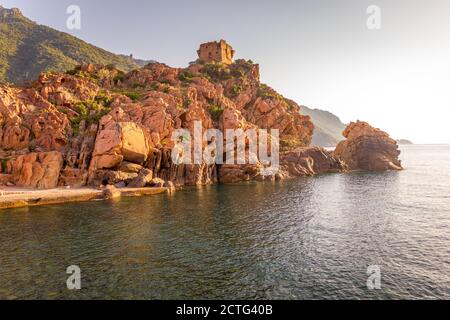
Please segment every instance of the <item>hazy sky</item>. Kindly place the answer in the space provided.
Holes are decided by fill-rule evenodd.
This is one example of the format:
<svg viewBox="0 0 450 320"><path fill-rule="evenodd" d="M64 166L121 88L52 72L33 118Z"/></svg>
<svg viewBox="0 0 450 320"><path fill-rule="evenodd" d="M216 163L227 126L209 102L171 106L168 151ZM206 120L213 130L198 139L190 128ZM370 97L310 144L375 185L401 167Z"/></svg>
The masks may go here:
<svg viewBox="0 0 450 320"><path fill-rule="evenodd" d="M20 8L26 16L37 22L68 32L84 40L116 53L134 54L136 58L153 59L178 67L185 66L197 58L196 51L199 43L224 38L235 48L237 58L251 59L260 64L262 80L284 95L310 107L329 110L337 115L345 122L361 119L389 132L395 138L406 138L418 143L450 143L450 125L446 123L450 114L450 0L444 0L334 0L286 1L241 0L237 1L193 0L165 1L139 0L114 1L100 0L0 0L0 6ZM66 9L71 3L81 7L81 30L68 30ZM381 8L381 30L369 30L366 25L368 15L365 11L370 4Z"/></svg>

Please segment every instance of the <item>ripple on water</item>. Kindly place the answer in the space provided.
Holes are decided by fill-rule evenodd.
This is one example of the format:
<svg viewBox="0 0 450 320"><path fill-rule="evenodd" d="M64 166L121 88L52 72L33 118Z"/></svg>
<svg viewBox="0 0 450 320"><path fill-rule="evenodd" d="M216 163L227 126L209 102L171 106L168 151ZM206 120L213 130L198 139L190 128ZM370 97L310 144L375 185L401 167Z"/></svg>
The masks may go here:
<svg viewBox="0 0 450 320"><path fill-rule="evenodd" d="M450 183L450 146L409 146L402 149L402 157L407 170L400 172L334 174L286 181L213 186L201 189L180 191L173 196L160 195L144 198L129 198L116 202L92 202L0 211L0 298L105 298L188 299L207 298L258 299L415 298L450 298L450 200L448 194ZM73 264L82 268L83 290L72 292L65 289L66 267ZM368 265L380 265L382 277L382 289L371 291L366 288Z"/></svg>

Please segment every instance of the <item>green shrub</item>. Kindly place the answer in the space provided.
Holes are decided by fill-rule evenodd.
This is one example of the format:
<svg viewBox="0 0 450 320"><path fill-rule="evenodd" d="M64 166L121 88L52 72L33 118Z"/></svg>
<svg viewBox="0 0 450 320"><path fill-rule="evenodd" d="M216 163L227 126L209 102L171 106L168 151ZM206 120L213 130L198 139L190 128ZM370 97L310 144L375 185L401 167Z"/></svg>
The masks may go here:
<svg viewBox="0 0 450 320"><path fill-rule="evenodd" d="M71 70L66 71L66 74L71 75L75 75L79 72L77 70L73 69Z"/></svg>
<svg viewBox="0 0 450 320"><path fill-rule="evenodd" d="M140 89L145 88L145 85L137 83L134 83L132 86L133 89Z"/></svg>
<svg viewBox="0 0 450 320"><path fill-rule="evenodd" d="M86 102L78 102L76 105L76 111L82 116L87 116L89 113L89 107Z"/></svg>
<svg viewBox="0 0 450 320"><path fill-rule="evenodd" d="M273 99L284 100L284 98L279 94L271 88L265 84L263 84L261 83L259 87L257 92L257 96L262 98L265 99Z"/></svg>
<svg viewBox="0 0 450 320"><path fill-rule="evenodd" d="M117 69L117 68L116 64L112 63L108 64L104 67L109 70L113 70Z"/></svg>
<svg viewBox="0 0 450 320"><path fill-rule="evenodd" d="M186 109L187 108L194 102L192 100L188 98L189 99L184 100L183 105Z"/></svg>
<svg viewBox="0 0 450 320"><path fill-rule="evenodd" d="M286 100L285 103L285 105L287 110L290 111L294 111L294 107L290 102L289 104Z"/></svg>
<svg viewBox="0 0 450 320"><path fill-rule="evenodd" d="M156 82L152 82L150 86L150 89L154 91L157 91L159 88L159 84Z"/></svg>
<svg viewBox="0 0 450 320"><path fill-rule="evenodd" d="M100 94L91 101L85 101L79 102L75 104L75 109L79 115L70 119L71 123L72 130L74 135L79 135L79 128L81 121L85 121L87 125L98 123L103 116L107 114L112 110L110 106L113 100L109 97L104 94Z"/></svg>
<svg viewBox="0 0 450 320"><path fill-rule="evenodd" d="M121 82L123 82L125 74L123 73L125 72L119 71L117 75L113 78L113 82L116 84L118 84L119 80Z"/></svg>
<svg viewBox="0 0 450 320"><path fill-rule="evenodd" d="M206 73L203 77L210 82L213 82L212 78L207 74Z"/></svg>
<svg viewBox="0 0 450 320"><path fill-rule="evenodd" d="M0 159L0 173L5 172L6 172L7 167L7 163L9 159Z"/></svg>
<svg viewBox="0 0 450 320"><path fill-rule="evenodd" d="M223 64L219 63L208 63L203 66L202 71L203 74L209 76L212 81L219 81L226 80L234 78L233 77L232 73L228 65Z"/></svg>
<svg viewBox="0 0 450 320"><path fill-rule="evenodd" d="M162 91L163 91L163 93L169 94L170 92L170 86L165 86Z"/></svg>
<svg viewBox="0 0 450 320"><path fill-rule="evenodd" d="M133 92L129 91L127 92L123 92L123 96L124 95L128 97L134 102L135 102L141 99L141 95L137 92Z"/></svg>
<svg viewBox="0 0 450 320"><path fill-rule="evenodd" d="M76 117L73 117L70 119L71 123L72 131L74 136L76 136L78 135L80 130L79 127L80 123L82 119L81 115Z"/></svg>
<svg viewBox="0 0 450 320"><path fill-rule="evenodd" d="M215 121L219 121L220 118L223 112L223 110L220 106L212 104L212 105L209 106L208 110L210 114L212 119Z"/></svg>
<svg viewBox="0 0 450 320"><path fill-rule="evenodd" d="M179 74L179 80L183 82L188 82L188 83L192 82L193 78L193 75L189 72L185 70L183 71Z"/></svg>
<svg viewBox="0 0 450 320"><path fill-rule="evenodd" d="M236 78L244 79L245 77L245 71L238 67L239 68L234 68L232 71L232 76Z"/></svg>
<svg viewBox="0 0 450 320"><path fill-rule="evenodd" d="M234 84L231 90L232 94L235 96L239 95L242 91L242 87L240 85L236 84Z"/></svg>
<svg viewBox="0 0 450 320"><path fill-rule="evenodd" d="M77 75L81 70L81 66L76 66L76 67L70 70L67 70L65 73L69 75Z"/></svg>
<svg viewBox="0 0 450 320"><path fill-rule="evenodd" d="M113 98L109 96L108 96L104 93L100 93L102 94L97 95L94 100L98 103L102 105L103 106L108 107L112 104L113 100Z"/></svg>

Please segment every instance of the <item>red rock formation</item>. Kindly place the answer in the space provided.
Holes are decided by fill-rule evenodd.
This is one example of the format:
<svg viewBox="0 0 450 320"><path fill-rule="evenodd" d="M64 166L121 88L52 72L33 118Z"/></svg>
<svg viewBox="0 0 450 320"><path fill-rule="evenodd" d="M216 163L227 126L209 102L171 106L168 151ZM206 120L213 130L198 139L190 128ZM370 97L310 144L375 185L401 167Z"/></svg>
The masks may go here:
<svg viewBox="0 0 450 320"><path fill-rule="evenodd" d="M12 180L13 178L11 174L0 174L0 186L5 185L12 184Z"/></svg>
<svg viewBox="0 0 450 320"><path fill-rule="evenodd" d="M313 147L309 148L301 148L285 153L280 159L281 169L279 173L281 177L292 176L310 176L323 173L330 173L343 172L347 170L346 164L338 159L333 153L320 147Z"/></svg>
<svg viewBox="0 0 450 320"><path fill-rule="evenodd" d="M61 169L62 168L63 160L61 153L56 151L51 152L37 153L29 153L25 155L22 155L11 161L11 172L14 184L19 187L26 187L44 189L53 188L57 186Z"/></svg>
<svg viewBox="0 0 450 320"><path fill-rule="evenodd" d="M212 184L218 182L233 182L260 178L261 165L217 165L213 164L175 165L171 158L171 150L174 145L170 138L174 130L184 128L193 134L195 121L201 121L203 133L209 128L232 129L279 129L282 150L286 152L309 145L314 127L309 117L301 115L300 107L294 102L285 98L259 81L259 66L249 61L239 60L230 65L195 63L184 69L172 68L160 63L152 63L138 70L125 74L111 68L90 65L86 65L65 74L46 73L27 88L15 88L0 85L0 148L3 161L8 163L8 173L17 186L47 188L57 186L82 186L88 184L98 185L104 183L123 186L138 178L134 183L141 185L148 182L150 176L173 182L176 186ZM310 151L302 151L282 157L286 171L280 176L318 173L340 168L340 163L324 151L315 149ZM294 164L291 168L287 162L292 160Z"/></svg>
<svg viewBox="0 0 450 320"><path fill-rule="evenodd" d="M349 124L342 134L348 139L341 142L336 147L334 154L348 165L350 170L366 170L373 171L396 170L402 170L401 161L398 159L400 152L396 141L390 138L388 134L378 129L371 127L367 122L357 121Z"/></svg>

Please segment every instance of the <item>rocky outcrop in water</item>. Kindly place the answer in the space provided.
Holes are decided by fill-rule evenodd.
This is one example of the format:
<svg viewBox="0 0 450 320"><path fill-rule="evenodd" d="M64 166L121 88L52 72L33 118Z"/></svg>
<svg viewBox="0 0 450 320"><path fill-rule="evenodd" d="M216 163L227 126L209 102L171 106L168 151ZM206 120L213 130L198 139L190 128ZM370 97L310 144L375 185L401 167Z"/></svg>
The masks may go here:
<svg viewBox="0 0 450 320"><path fill-rule="evenodd" d="M283 154L281 158L281 167L280 174L281 178L295 176L310 176L323 173L330 173L343 172L347 171L347 165L331 152L319 147L309 147L307 148L300 148Z"/></svg>
<svg viewBox="0 0 450 320"><path fill-rule="evenodd" d="M349 124L342 134L348 139L339 143L335 150L334 155L346 163L350 170L364 170L373 171L396 170L402 170L401 162L399 159L400 152L396 141L390 137L387 133L371 126L367 123L362 121L357 121Z"/></svg>

